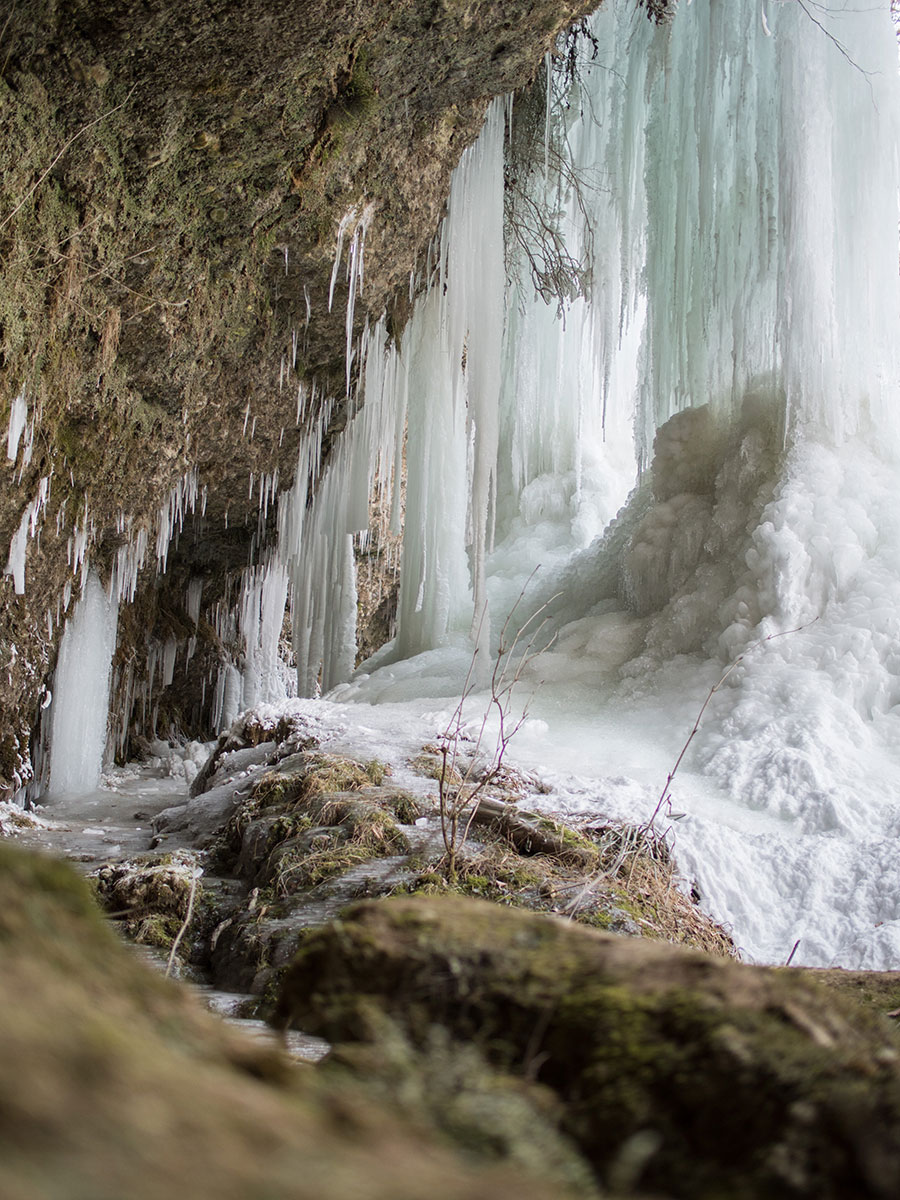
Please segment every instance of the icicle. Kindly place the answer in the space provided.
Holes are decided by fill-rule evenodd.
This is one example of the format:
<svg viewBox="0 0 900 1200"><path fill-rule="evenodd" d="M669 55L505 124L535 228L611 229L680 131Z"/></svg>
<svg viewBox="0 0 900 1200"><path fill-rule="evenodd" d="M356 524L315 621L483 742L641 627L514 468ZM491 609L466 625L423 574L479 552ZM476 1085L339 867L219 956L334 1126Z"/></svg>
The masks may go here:
<svg viewBox="0 0 900 1200"><path fill-rule="evenodd" d="M156 544L157 570L160 574L165 573L167 566L168 549L171 542L182 531L185 514L195 511L199 489L197 468L190 468L171 490L168 501L159 509Z"/></svg>
<svg viewBox="0 0 900 1200"><path fill-rule="evenodd" d="M352 230L347 264L348 298L345 324L346 344L345 352L346 372L346 388L348 396L350 391L351 368L353 359L352 346L355 303L364 281L364 251L366 234L374 214L374 203L368 203L361 208L354 206L342 217L339 224L335 256L329 290L328 311L332 309L334 294L346 236Z"/></svg>
<svg viewBox="0 0 900 1200"><path fill-rule="evenodd" d="M47 504L49 497L50 477L42 477L39 484L38 493L26 508L21 518L19 526L11 540L8 560L4 570L4 575L12 575L16 595L25 594L25 572L28 540L35 537L38 532L41 515Z"/></svg>
<svg viewBox="0 0 900 1200"><path fill-rule="evenodd" d="M201 601L204 584L203 579L195 578L190 580L186 592L185 606L187 614L195 627L199 625Z"/></svg>
<svg viewBox="0 0 900 1200"><path fill-rule="evenodd" d="M170 686L173 680L177 653L178 643L174 637L170 636L167 640L164 646L161 662L161 684L163 688Z"/></svg>
<svg viewBox="0 0 900 1200"><path fill-rule="evenodd" d="M14 462L18 453L19 442L27 421L27 402L23 388L12 402L7 439L7 458Z"/></svg>
<svg viewBox="0 0 900 1200"><path fill-rule="evenodd" d="M244 709L260 703L277 703L283 701L290 692L287 681L287 671L279 657L279 643L287 604L288 574L285 564L275 561L264 567L248 569L244 574L241 591L239 626L244 646L244 663L241 675L241 704Z"/></svg>

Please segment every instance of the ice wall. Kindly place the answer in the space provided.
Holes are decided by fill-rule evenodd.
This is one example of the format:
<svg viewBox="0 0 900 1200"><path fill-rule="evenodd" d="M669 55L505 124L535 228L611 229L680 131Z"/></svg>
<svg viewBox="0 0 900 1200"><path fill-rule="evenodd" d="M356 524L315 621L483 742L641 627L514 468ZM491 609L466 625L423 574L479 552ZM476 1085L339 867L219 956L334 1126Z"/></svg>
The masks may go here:
<svg viewBox="0 0 900 1200"><path fill-rule="evenodd" d="M111 664L116 642L117 604L109 599L96 576L91 572L74 610L67 620L61 643L52 692L49 785L51 796L86 793L96 789L99 783L107 734L107 721Z"/></svg>

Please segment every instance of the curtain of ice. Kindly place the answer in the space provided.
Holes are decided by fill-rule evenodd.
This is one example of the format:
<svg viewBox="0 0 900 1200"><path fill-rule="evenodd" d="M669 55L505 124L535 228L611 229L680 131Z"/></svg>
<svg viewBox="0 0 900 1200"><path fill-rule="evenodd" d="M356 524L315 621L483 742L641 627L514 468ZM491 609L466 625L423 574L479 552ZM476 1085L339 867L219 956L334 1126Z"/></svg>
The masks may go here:
<svg viewBox="0 0 900 1200"><path fill-rule="evenodd" d="M896 118L896 57L887 7L856 0L826 9L785 3L758 3L754 0L702 0L681 8L671 26L655 34L647 56L646 170L647 240L645 272L648 309L640 432L645 457L653 429L680 408L710 402L718 411L733 412L751 386L760 382L787 397L791 422L817 427L835 440L857 431L871 409L885 417L884 386L894 375L892 328L898 319L896 279L897 180L894 148L885 134Z"/></svg>
<svg viewBox="0 0 900 1200"><path fill-rule="evenodd" d="M887 8L859 0L813 14L794 1L695 0L658 28L630 0L604 5L590 21L596 48L582 42L579 71L565 96L558 81L548 86L553 133L529 185L531 199L553 218L575 260L586 264L582 291L562 304L534 294L525 253L503 246L504 108L492 104L482 135L456 170L431 285L419 298L399 346L386 345L383 329L366 338L362 409L346 429L308 507L304 467L288 544L301 691L334 684L352 670L354 614L352 536L366 527L365 501L380 455L398 463L405 428L407 501L395 656L409 657L478 622L487 595L486 566L496 532L516 548L505 559L556 555L586 546L616 512L639 468L649 466L656 430L680 410L708 405L717 429L737 419L747 394L774 411L783 437L818 436L835 443L874 422L884 447L896 444L897 423L888 400L896 375L893 332L900 317L896 283L895 55ZM511 599L500 588L497 613Z"/></svg>

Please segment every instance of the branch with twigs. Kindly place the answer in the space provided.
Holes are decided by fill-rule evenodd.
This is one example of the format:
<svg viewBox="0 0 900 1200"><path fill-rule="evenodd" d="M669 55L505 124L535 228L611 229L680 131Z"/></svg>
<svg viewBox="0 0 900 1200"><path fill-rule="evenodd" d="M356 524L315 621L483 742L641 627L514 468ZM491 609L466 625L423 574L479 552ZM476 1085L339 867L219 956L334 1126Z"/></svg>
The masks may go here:
<svg viewBox="0 0 900 1200"><path fill-rule="evenodd" d="M185 933L189 927L192 919L195 898L199 879L202 873L202 869L195 867L192 877L191 886L186 914L184 920L172 945L165 970L165 977L169 976L172 970L177 951Z"/></svg>
<svg viewBox="0 0 900 1200"><path fill-rule="evenodd" d="M551 597L528 618L507 644L513 618L538 567L524 585L503 626L489 685L490 696L485 708L474 740L465 733L464 709L476 686L477 646L473 653L458 703L444 731L439 738L441 767L438 779L441 828L447 874L452 883L455 879L459 854L468 837L484 792L500 777L509 744L526 721L533 692L518 715L513 715L512 696L526 668L552 645L555 636L541 646L537 644L547 620L537 620L556 596ZM491 715L497 715L498 729L492 752L485 763L483 748ZM464 743L466 747L466 763L462 763Z"/></svg>

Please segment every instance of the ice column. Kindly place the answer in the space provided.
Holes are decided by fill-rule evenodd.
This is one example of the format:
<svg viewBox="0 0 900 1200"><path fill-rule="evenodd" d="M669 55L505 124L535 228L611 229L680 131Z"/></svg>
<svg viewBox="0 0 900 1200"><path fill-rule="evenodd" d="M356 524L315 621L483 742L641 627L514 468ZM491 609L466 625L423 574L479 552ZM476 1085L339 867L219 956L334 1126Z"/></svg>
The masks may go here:
<svg viewBox="0 0 900 1200"><path fill-rule="evenodd" d="M398 622L398 652L404 656L440 645L449 631L471 624L477 631L486 602L485 556L492 543L496 512L501 374L505 303L505 270L503 240L503 174L504 106L501 100L493 103L478 141L466 151L453 177L447 220L442 230L438 279L420 300L403 338L400 353L402 384L408 403L407 498Z"/></svg>
<svg viewBox="0 0 900 1200"><path fill-rule="evenodd" d="M369 523L369 501L377 484L385 488L397 485L403 414L397 406L403 390L396 385L396 354L388 350L384 319L362 335L360 353L367 401L355 414L332 450L322 477L316 481L323 429L327 428L329 409L323 413L319 429L312 430L301 449L294 487L281 498L279 510L279 555L291 580L293 637L300 695L312 695L319 688L326 691L349 676L355 665L357 600L354 559L354 536L364 535Z"/></svg>
<svg viewBox="0 0 900 1200"><path fill-rule="evenodd" d="M95 790L99 783L106 740L111 664L116 642L117 605L110 601L96 576L89 572L81 598L67 621L61 642L53 689L50 753L50 794L81 794Z"/></svg>
<svg viewBox="0 0 900 1200"><path fill-rule="evenodd" d="M242 674L242 707L246 709L261 703L276 703L284 700L289 693L284 675L285 669L279 657L278 650L286 606L288 587L288 575L285 565L277 560L266 565L249 569L245 574L241 598L240 627L245 649L244 668Z"/></svg>

